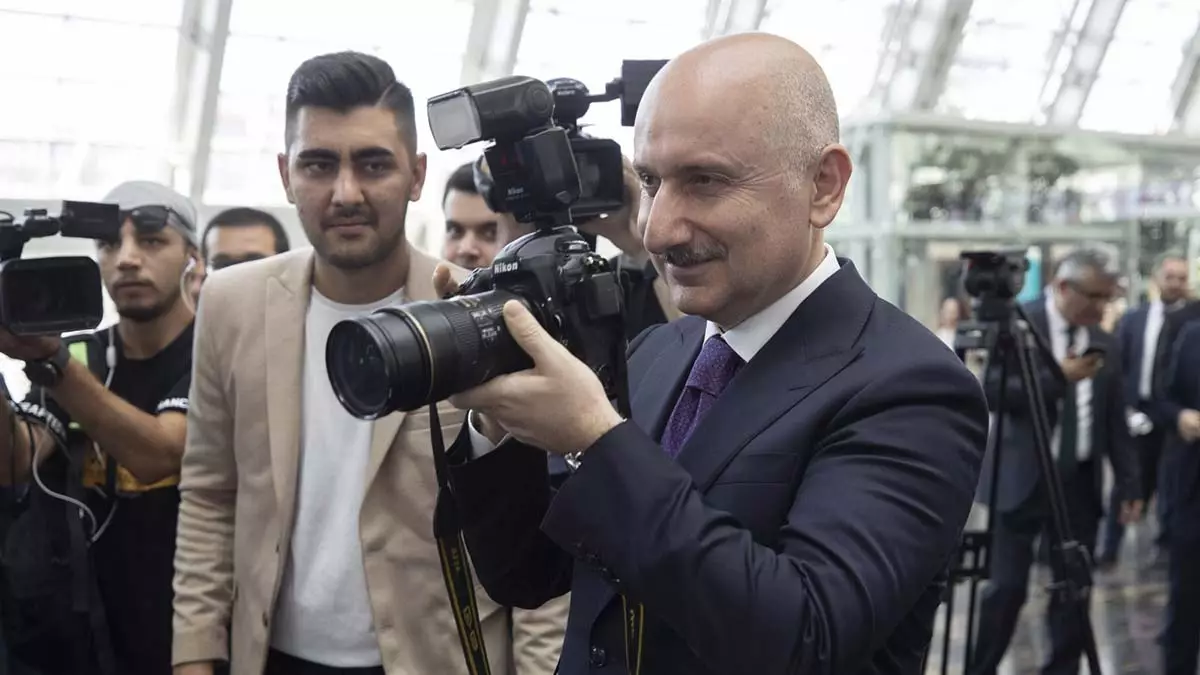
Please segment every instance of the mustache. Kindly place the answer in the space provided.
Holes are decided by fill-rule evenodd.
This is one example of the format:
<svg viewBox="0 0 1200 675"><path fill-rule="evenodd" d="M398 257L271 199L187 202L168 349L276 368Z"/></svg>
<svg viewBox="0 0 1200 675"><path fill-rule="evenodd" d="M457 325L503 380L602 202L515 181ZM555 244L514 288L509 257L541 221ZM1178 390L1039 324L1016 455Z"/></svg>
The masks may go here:
<svg viewBox="0 0 1200 675"><path fill-rule="evenodd" d="M374 223L374 215L371 209L364 205L347 207L335 207L325 218L325 223L334 223L348 221L362 220L370 223Z"/></svg>
<svg viewBox="0 0 1200 675"><path fill-rule="evenodd" d="M677 246L669 249L659 256L667 264L678 267L688 267L724 258L726 254L725 247L714 244L699 246Z"/></svg>

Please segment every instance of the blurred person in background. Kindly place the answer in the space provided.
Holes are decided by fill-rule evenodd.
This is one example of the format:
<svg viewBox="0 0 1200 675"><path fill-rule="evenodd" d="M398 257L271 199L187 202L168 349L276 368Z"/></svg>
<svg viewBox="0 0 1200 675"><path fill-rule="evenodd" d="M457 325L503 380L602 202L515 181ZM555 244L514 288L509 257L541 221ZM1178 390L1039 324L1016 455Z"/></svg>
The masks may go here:
<svg viewBox="0 0 1200 675"><path fill-rule="evenodd" d="M289 251L289 240L283 225L270 213L250 207L235 207L221 212L211 219L205 228L201 243L201 263L189 269L188 287L193 303L198 302L200 290L208 274L226 267L243 262L260 259Z"/></svg>
<svg viewBox="0 0 1200 675"><path fill-rule="evenodd" d="M413 95L385 61L366 54L345 52L314 57L300 65L287 85L285 144L277 165L288 200L295 206L311 248L235 265L209 277L198 320L196 378L183 471L175 581L174 660L178 673L208 675L216 662L229 660L233 675L291 675L317 673L466 675L466 668L431 526L437 489L427 410L393 414L371 421L354 418L335 396L327 369L325 345L334 324L403 302L437 299L431 279L437 261L409 244L405 236L409 204L420 198L426 175L426 156L418 151ZM508 612L480 593L480 629L495 674L511 673L514 660L524 675L551 675L561 650L561 613L529 628L517 654ZM440 419L445 435L456 435L465 414L444 403Z"/></svg>
<svg viewBox="0 0 1200 675"><path fill-rule="evenodd" d="M443 258L467 270L488 266L503 246L523 235L533 231L533 226L520 223L510 214L493 212L480 194L475 181L475 160L462 165L453 172L447 181L442 202L445 219L445 235L442 254Z"/></svg>
<svg viewBox="0 0 1200 675"><path fill-rule="evenodd" d="M1131 522L1140 516L1141 500L1137 458L1126 422L1121 347L1117 340L1099 328L1106 307L1117 292L1119 272L1111 255L1103 249L1079 248L1063 257L1044 296L1023 305L1034 336L1052 351L1056 364L1037 358L1033 364L1043 392L1052 435L1050 450L1056 460L1072 536L1091 554L1104 508L1102 494L1105 458L1113 469L1122 522ZM990 408L1007 416L994 504L990 578L981 599L975 658L967 671L973 675L993 675L1007 651L1027 596L1035 539L1049 540L1051 510L1043 480L1028 408L1028 398L1014 354L1009 354L1007 381L999 381L1001 362L989 363L984 380ZM1071 606L1055 593L1047 611L1051 648L1042 672L1048 675L1078 675L1083 647L1084 628ZM978 503L991 506L994 462L989 451L979 482ZM1006 410L995 410L1003 390ZM1052 368L1060 368L1066 386L1055 375ZM1086 354L1091 345L1104 350L1099 353Z"/></svg>
<svg viewBox="0 0 1200 675"><path fill-rule="evenodd" d="M1188 293L1188 266L1185 256L1171 251L1159 257L1154 266L1152 280L1156 297L1125 313L1116 325L1115 333L1122 346L1120 367L1123 373L1126 405L1129 409L1127 419L1139 459L1142 495L1148 502L1156 494L1163 446L1169 430L1174 426L1174 420L1163 419L1155 414L1153 388L1154 370L1159 361L1160 337L1168 317L1186 304ZM1096 562L1099 567L1111 567L1117 562L1125 530L1120 521L1119 491L1113 489L1105 524L1101 550ZM1159 531L1155 541L1160 553L1162 545L1168 540L1164 512L1165 499L1158 499Z"/></svg>
<svg viewBox="0 0 1200 675"><path fill-rule="evenodd" d="M939 308L937 323L935 333L949 348L954 348L959 321L967 318L966 307L962 300L956 297L947 297L942 302Z"/></svg>
<svg viewBox="0 0 1200 675"><path fill-rule="evenodd" d="M261 259L289 251L289 239L281 222L268 212L248 207L238 207L225 210L213 217L205 228L202 244L202 256L208 270L215 271L240 263Z"/></svg>
<svg viewBox="0 0 1200 675"><path fill-rule="evenodd" d="M10 649L15 657L44 675L163 675L170 674L172 578L179 491L177 486L186 433L192 358L193 313L180 286L184 271L198 256L195 209L189 200L164 185L137 180L117 186L102 201L119 204L123 221L118 241L98 243L97 257L104 284L121 320L109 329L63 337L17 337L0 329L0 352L25 362L25 373L34 387L16 408L3 402L0 424L14 433L0 433L0 484L37 483L17 493L26 497L4 545L17 554L5 560L7 583L0 601L8 610Z"/></svg>

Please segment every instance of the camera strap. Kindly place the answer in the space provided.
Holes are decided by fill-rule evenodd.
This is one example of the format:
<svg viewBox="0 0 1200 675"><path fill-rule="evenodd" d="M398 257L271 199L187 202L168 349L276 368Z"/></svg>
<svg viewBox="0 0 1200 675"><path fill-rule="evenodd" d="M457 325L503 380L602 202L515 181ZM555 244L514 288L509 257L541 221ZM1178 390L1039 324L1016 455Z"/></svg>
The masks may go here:
<svg viewBox="0 0 1200 675"><path fill-rule="evenodd" d="M456 503L450 486L448 461L436 403L429 405L431 437L438 491L434 517L434 534L437 544L443 577L449 596L459 637L470 675L490 675L490 665L481 631L480 620L467 553Z"/></svg>

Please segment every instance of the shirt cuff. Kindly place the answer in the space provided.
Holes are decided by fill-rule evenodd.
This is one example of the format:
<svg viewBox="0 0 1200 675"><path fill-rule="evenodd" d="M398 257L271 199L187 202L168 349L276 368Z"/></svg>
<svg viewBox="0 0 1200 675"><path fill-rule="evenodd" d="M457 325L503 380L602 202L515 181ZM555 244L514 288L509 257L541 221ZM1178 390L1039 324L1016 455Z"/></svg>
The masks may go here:
<svg viewBox="0 0 1200 675"><path fill-rule="evenodd" d="M476 428L474 421L475 420L473 410L467 414L467 423L471 452L471 459L478 459L495 449L498 445L494 444ZM504 440L507 440L507 435Z"/></svg>

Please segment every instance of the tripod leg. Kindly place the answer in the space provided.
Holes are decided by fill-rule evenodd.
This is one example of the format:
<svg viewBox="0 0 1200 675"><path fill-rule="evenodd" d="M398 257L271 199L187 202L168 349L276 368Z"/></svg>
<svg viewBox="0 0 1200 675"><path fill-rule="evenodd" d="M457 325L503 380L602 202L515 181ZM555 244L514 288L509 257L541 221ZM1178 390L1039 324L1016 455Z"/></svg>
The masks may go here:
<svg viewBox="0 0 1200 675"><path fill-rule="evenodd" d="M1047 416L1047 406L1033 362L1037 347L1027 327L1021 326L1016 353L1029 400L1035 443L1041 474L1041 484L1045 490L1051 512L1050 532L1054 544L1051 548L1051 561L1055 579L1052 592L1061 595L1060 601L1071 604L1070 612L1077 622L1091 675L1100 675L1101 671L1094 633L1091 626L1089 608L1091 581L1091 567L1090 556L1080 543L1072 538L1069 518L1057 465L1051 449L1051 429Z"/></svg>

